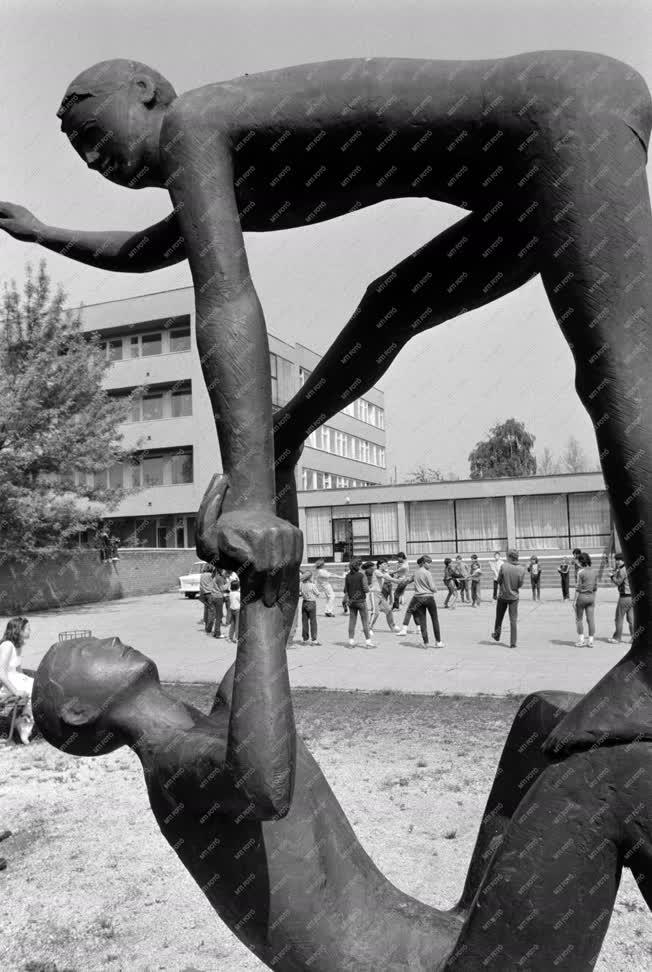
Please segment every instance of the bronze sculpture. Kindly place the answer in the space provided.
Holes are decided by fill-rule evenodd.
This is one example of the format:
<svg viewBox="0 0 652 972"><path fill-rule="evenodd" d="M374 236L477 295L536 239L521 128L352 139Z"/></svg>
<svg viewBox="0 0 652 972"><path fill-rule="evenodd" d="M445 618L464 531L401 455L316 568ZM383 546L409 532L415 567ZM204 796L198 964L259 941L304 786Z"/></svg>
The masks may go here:
<svg viewBox="0 0 652 972"><path fill-rule="evenodd" d="M493 300L539 274L576 362L576 386L596 428L605 478L631 574L637 628L630 653L578 704L541 721L548 741L529 749L523 778L509 770L504 800L511 806L491 847L476 848L463 901L453 918L394 899L366 858L359 867L370 883L352 909L362 924L351 941L342 933L344 916L326 907L333 924L305 940L300 900L315 905L313 886L296 861L296 895L277 926L267 920L279 901L265 852L251 865L258 909L248 920L222 899L214 906L256 951L287 932L279 956L263 952L272 967L293 968L482 968L493 957L505 967L592 969L624 863L644 875L650 871L650 832L642 808L650 796L636 766L649 761L652 724L648 635L650 594L649 433L652 417L646 325L652 296L647 273L652 227L644 168L652 121L652 102L645 82L633 69L608 57L578 52L539 52L493 61L350 60L295 67L213 85L177 97L169 82L147 66L125 61L102 62L71 83L59 112L63 130L85 162L119 185L166 187L174 207L169 218L141 233L78 233L44 226L20 206L0 205L0 228L106 270L141 272L189 259L195 288L198 348L216 419L225 476L213 479L201 506L198 554L243 572L243 609L231 704L206 718L177 705L179 737L168 779L189 780L192 814L204 808L196 792L208 764L225 787L221 812L272 830L287 825L310 791L302 747L296 742L284 647L294 611L301 543L297 527L294 465L307 435L378 380L410 336ZM247 267L242 230L268 231L320 221L390 198L418 195L452 203L471 213L369 286L355 314L299 394L277 416L272 440L269 367L264 319ZM86 727L106 719L123 684L112 645L99 672L86 665L83 646L72 649L88 681L80 683L54 646L37 677L37 719L47 739L87 754ZM204 859L185 833L177 851L199 881L206 875ZM338 862L313 877L326 896L347 867ZM365 910L370 892L388 909L378 930ZM170 788L149 782L159 823ZM124 661L145 679L147 660L126 650ZM116 718L114 742L130 741L134 727ZM170 809L172 830L186 820L180 798ZM147 772L159 773L155 744L142 758ZM382 935L391 916L398 966ZM416 909L415 932L400 923L406 907ZM335 965L314 964L341 942ZM582 902L582 929L569 919ZM575 877L554 891L564 868ZM571 826L571 843L551 821ZM156 731L157 709L141 743ZM249 849L268 844L257 832Z"/></svg>

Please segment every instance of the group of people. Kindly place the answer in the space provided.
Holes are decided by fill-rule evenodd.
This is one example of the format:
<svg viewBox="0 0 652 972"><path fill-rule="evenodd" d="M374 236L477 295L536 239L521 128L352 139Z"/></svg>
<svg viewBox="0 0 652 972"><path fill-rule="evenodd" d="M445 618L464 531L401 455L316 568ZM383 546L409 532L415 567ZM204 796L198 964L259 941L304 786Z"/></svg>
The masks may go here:
<svg viewBox="0 0 652 972"><path fill-rule="evenodd" d="M384 615L389 630L400 637L406 636L412 619L420 631L423 645L429 646L428 623L430 617L437 649L443 647L435 597L436 589L429 566L434 562L428 554L417 559L417 569L413 572L406 556L402 551L392 564L385 556L373 561L352 560L344 580L343 613L348 615L348 645L355 648L358 620L363 631L366 648L375 648L373 634L380 615ZM498 550L490 562L496 613L491 637L499 642L505 614L510 616L510 647L517 648L517 624L520 593L528 574L533 601L540 601L542 567L536 555L531 556L527 565L520 564L517 550L508 550L506 561ZM576 647L593 646L595 633L595 604L600 568L593 566L590 554L575 548L571 559L564 557L557 569L560 578L562 601L570 600L571 567L574 569L575 595L573 602L577 635ZM290 640L293 644L300 612L303 644L319 645L317 603L319 598L325 598L325 617L335 617L336 596L331 582L340 575L328 571L322 558L301 574L301 597ZM445 557L443 583L447 592L443 607L454 611L458 600L475 608L481 605L481 581L483 573L477 554L472 554L468 566L460 553L454 558ZM619 592L613 635L608 643L621 643L625 619L632 635L633 611L627 571L622 554L618 553L610 577ZM395 622L394 613L400 610L403 597L408 587L414 588L400 627Z"/></svg>
<svg viewBox="0 0 652 972"><path fill-rule="evenodd" d="M197 623L203 625L205 632L216 638L228 637L231 642L236 642L238 637L240 606L240 583L237 574L209 564L204 564L201 574L199 598L204 607L203 615ZM223 627L228 631L228 635L222 633Z"/></svg>

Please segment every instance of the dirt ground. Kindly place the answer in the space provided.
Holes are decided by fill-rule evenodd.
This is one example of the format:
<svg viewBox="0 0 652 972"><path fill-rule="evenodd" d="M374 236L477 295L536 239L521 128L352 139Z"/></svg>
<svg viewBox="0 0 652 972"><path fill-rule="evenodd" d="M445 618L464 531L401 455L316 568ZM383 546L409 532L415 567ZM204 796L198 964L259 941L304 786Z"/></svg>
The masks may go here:
<svg viewBox="0 0 652 972"><path fill-rule="evenodd" d="M127 748L99 759L78 759L62 754L37 739L28 749L7 744L0 749L0 830L9 827L14 835L0 846L10 865L0 876L0 969L4 972L151 972L248 972L264 968L220 921L159 832L149 807L138 759ZM296 691L297 727L319 762L361 840L383 872L403 890L433 905L449 908L458 898L506 731L519 703L517 697L456 697ZM646 972L652 965L652 925L646 906L629 873L625 871L610 927L597 968L601 972ZM214 693L211 686L185 684L167 689L208 711Z"/></svg>

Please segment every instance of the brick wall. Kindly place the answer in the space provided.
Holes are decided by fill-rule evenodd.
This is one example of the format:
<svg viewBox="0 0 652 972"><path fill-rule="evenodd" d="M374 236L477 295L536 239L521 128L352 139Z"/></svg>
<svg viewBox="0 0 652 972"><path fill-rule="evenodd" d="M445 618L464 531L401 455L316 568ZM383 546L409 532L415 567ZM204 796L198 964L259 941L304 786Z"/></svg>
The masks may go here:
<svg viewBox="0 0 652 972"><path fill-rule="evenodd" d="M188 572L197 559L194 549L121 549L118 562L100 562L98 550L79 550L47 554L28 560L5 554L0 557L0 615L5 617L31 611L65 607L76 604L91 603L145 594L164 593L178 588L178 577Z"/></svg>

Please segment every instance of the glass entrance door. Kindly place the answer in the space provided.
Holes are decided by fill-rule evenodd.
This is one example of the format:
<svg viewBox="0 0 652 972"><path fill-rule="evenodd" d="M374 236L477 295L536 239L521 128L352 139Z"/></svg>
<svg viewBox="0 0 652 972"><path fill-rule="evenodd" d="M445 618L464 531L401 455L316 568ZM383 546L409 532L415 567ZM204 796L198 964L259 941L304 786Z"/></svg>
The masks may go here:
<svg viewBox="0 0 652 972"><path fill-rule="evenodd" d="M356 518L351 520L352 538L352 556L355 558L369 556L371 551L370 524L370 518L367 517L363 518Z"/></svg>
<svg viewBox="0 0 652 972"><path fill-rule="evenodd" d="M370 517L344 518L333 519L333 538L334 550L341 551L343 560L347 562L357 557L365 557L370 555L371 548L370 527Z"/></svg>

